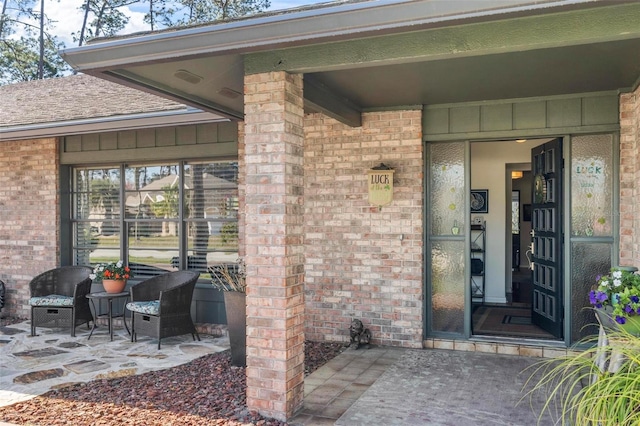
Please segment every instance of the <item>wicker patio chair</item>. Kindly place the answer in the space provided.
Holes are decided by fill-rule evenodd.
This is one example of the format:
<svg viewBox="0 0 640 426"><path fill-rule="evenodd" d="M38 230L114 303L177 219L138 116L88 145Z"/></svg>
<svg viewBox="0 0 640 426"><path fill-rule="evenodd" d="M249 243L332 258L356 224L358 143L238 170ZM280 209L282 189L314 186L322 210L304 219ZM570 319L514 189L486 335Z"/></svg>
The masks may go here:
<svg viewBox="0 0 640 426"><path fill-rule="evenodd" d="M187 271L174 271L150 278L135 285L130 288L130 301L125 306L132 314L131 341L137 341L137 334L149 336L158 339L158 349L160 349L162 338L186 334L190 333L194 340L200 340L191 316L191 305L194 288L199 276L199 272Z"/></svg>
<svg viewBox="0 0 640 426"><path fill-rule="evenodd" d="M29 284L31 296L29 303L31 307L31 336L35 335L37 326L50 324L56 327L67 326L71 327L71 336L75 337L75 326L86 322L89 328L89 322L94 320L86 295L90 293L92 282L90 276L92 268L85 266L64 266L49 270L33 278Z"/></svg>

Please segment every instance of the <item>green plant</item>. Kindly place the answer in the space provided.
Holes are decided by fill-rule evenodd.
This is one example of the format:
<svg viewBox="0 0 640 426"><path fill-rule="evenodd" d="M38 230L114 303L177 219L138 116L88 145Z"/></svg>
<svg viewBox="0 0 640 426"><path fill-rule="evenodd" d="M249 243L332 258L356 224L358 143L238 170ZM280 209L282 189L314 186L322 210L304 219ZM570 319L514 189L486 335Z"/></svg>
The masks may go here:
<svg viewBox="0 0 640 426"><path fill-rule="evenodd" d="M594 346L594 337L582 341L581 344L590 344L591 348L581 351L576 351L567 356L542 361L531 367L534 369L525 386L531 389L526 394L532 397L541 392L547 397L540 414L538 424L541 424L544 413L558 418L556 424L569 425L618 426L630 426L640 424L640 338L624 332L607 333L610 344L605 346ZM607 358L599 365L606 365L610 363L621 362L616 372L602 371L595 361L603 356Z"/></svg>
<svg viewBox="0 0 640 426"><path fill-rule="evenodd" d="M246 279L245 266L242 259L238 259L237 263L216 265L208 268L212 278L212 283L215 288L221 291L227 291L246 292Z"/></svg>
<svg viewBox="0 0 640 426"><path fill-rule="evenodd" d="M640 276L634 272L611 267L610 274L597 277L597 288L593 290L589 293L590 302L594 307L599 308L606 306L611 306L613 310L612 316L618 324L625 324L628 318L632 316L640 315Z"/></svg>
<svg viewBox="0 0 640 426"><path fill-rule="evenodd" d="M133 277L133 274L128 266L125 266L122 260L115 262L111 262L101 263L95 266L92 274L90 274L90 278L93 280L97 279L101 280L108 279L116 280L121 279L128 279Z"/></svg>
<svg viewBox="0 0 640 426"><path fill-rule="evenodd" d="M221 236L221 243L226 244L236 241L238 237L238 226L236 222L228 222L223 225L220 232Z"/></svg>

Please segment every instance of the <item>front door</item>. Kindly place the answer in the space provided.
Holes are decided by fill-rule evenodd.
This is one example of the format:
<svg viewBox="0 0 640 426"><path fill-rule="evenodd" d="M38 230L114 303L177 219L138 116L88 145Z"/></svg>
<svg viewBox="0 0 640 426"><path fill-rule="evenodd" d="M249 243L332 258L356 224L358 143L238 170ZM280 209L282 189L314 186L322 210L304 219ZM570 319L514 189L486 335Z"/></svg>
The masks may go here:
<svg viewBox="0 0 640 426"><path fill-rule="evenodd" d="M563 252L562 229L562 178L563 164L561 139L555 139L531 150L533 182L532 195L532 261L533 275L532 322L546 331L558 338L562 338L563 332L563 313L562 256Z"/></svg>

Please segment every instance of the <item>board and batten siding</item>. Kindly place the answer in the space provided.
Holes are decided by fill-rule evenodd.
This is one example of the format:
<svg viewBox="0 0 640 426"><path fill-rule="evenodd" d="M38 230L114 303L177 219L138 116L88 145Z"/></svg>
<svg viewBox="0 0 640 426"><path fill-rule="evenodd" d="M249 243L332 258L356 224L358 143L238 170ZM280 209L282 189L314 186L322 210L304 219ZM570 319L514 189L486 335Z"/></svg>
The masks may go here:
<svg viewBox="0 0 640 426"><path fill-rule="evenodd" d="M607 132L619 129L619 101L617 92L601 92L571 96L558 96L543 98L516 99L458 104L449 104L425 106L423 120L423 135L425 141L444 141L449 140L518 138L532 136L551 136L565 134Z"/></svg>
<svg viewBox="0 0 640 426"><path fill-rule="evenodd" d="M60 160L63 165L95 164L108 162L182 160L197 158L237 158L238 146L238 127L236 122L225 122L154 128L75 135L64 137L61 144Z"/></svg>

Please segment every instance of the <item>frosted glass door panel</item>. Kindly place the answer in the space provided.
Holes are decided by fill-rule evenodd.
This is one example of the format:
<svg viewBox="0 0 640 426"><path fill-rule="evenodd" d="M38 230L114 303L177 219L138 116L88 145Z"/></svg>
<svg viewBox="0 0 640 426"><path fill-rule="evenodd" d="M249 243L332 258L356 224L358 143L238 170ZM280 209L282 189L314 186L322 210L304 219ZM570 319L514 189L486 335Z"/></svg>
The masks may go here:
<svg viewBox="0 0 640 426"><path fill-rule="evenodd" d="M598 333L597 322L589 301L588 293L597 282L596 278L608 272L611 266L612 246L607 243L572 243L571 299L572 319L571 343L574 343L584 337Z"/></svg>
<svg viewBox="0 0 640 426"><path fill-rule="evenodd" d="M571 178L572 186L571 195L572 211L572 235L585 237L596 236L612 236L613 170L613 138L611 134L599 135L576 136L572 140Z"/></svg>
<svg viewBox="0 0 640 426"><path fill-rule="evenodd" d="M432 243L431 260L432 277L431 275L432 289L432 332L458 333L462 334L464 330L464 312L465 290L467 289L464 272L465 258L465 246L464 241L440 241Z"/></svg>
<svg viewBox="0 0 640 426"><path fill-rule="evenodd" d="M435 143L429 145L430 163L430 196L428 208L431 215L431 235L448 235L462 233L464 228L465 210L464 151L465 143Z"/></svg>

